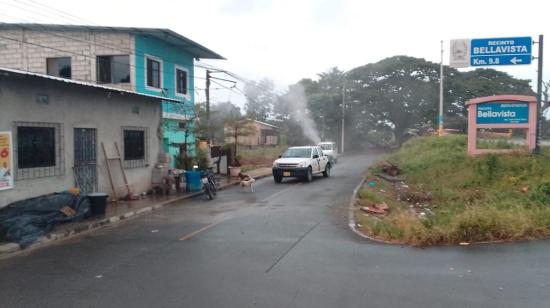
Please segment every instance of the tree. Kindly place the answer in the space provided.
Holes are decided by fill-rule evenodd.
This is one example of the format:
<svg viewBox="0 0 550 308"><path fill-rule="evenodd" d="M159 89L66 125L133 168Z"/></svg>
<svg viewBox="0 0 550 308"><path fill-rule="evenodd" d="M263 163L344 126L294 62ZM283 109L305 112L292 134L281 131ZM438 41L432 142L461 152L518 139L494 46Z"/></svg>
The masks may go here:
<svg viewBox="0 0 550 308"><path fill-rule="evenodd" d="M258 82L252 80L246 84L244 88L246 99L245 109L248 117L259 121L266 122L269 118L272 112L274 104L277 98L273 81L267 79L263 79Z"/></svg>
<svg viewBox="0 0 550 308"><path fill-rule="evenodd" d="M305 79L300 82L304 87L307 97L308 108L311 112L311 114L317 125L321 139L335 141L340 143L340 132L342 117L341 118L342 106L342 93L344 82L344 72L335 67L325 72L318 74L319 79L315 81Z"/></svg>
<svg viewBox="0 0 550 308"><path fill-rule="evenodd" d="M406 130L410 128L416 128L430 122L435 116L438 97L437 83L439 79L439 65L421 59L403 56L395 56L378 62L354 69L348 75L348 81L351 99L348 113L354 115L352 122L354 127L350 131L357 131L367 129L391 129L396 144L400 145L404 139Z"/></svg>
<svg viewBox="0 0 550 308"><path fill-rule="evenodd" d="M225 142L224 125L227 119L234 115L241 115L242 113L240 108L229 101L215 104L211 106L211 111L210 118L213 125L212 130L212 135L214 139L216 144L222 144Z"/></svg>
<svg viewBox="0 0 550 308"><path fill-rule="evenodd" d="M465 130L467 125L467 110L464 104L472 98L505 94L528 95L535 95L530 85L530 80L524 80L515 78L506 73L492 69L481 68L476 70L461 73L457 71L446 76L445 89L446 87L445 98L445 105L453 108L452 114L448 109L445 115L455 121L451 124L460 129Z"/></svg>
<svg viewBox="0 0 550 308"><path fill-rule="evenodd" d="M244 137L249 136L255 133L255 130L250 119L244 117L240 114L232 114L226 119L224 131L226 137L232 142L228 142L233 145L233 153L232 160L230 163L231 166L241 166L238 157L238 153L239 137Z"/></svg>
<svg viewBox="0 0 550 308"><path fill-rule="evenodd" d="M343 79L343 72L336 68L332 68L326 72L318 74L318 80L306 79L302 79L296 84L289 86L289 89L283 95L279 96L274 105L272 117L280 129L281 133L288 136L287 140L289 145L298 145L319 141L315 139L331 140L339 143L341 116L342 89Z"/></svg>

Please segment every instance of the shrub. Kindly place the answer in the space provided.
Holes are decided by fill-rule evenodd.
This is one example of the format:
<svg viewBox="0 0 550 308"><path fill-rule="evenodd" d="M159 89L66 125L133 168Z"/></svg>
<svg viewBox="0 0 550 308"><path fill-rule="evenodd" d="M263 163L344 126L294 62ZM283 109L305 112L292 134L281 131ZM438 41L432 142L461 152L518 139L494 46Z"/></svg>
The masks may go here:
<svg viewBox="0 0 550 308"><path fill-rule="evenodd" d="M206 170L209 166L209 160L207 151L206 151L199 149L194 159L194 164L197 165L200 170Z"/></svg>
<svg viewBox="0 0 550 308"><path fill-rule="evenodd" d="M544 181L536 186L532 191L529 196L531 200L537 203L545 205L549 205L550 203L550 181Z"/></svg>

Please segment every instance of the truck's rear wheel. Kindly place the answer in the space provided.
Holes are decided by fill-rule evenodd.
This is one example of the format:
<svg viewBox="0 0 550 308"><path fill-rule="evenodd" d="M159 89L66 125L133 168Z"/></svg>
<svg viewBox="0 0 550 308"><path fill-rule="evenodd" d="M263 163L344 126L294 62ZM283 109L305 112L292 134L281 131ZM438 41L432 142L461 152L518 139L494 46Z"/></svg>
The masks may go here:
<svg viewBox="0 0 550 308"><path fill-rule="evenodd" d="M331 166L330 164L327 164L324 171L323 170L323 175L324 177L328 177L330 176Z"/></svg>

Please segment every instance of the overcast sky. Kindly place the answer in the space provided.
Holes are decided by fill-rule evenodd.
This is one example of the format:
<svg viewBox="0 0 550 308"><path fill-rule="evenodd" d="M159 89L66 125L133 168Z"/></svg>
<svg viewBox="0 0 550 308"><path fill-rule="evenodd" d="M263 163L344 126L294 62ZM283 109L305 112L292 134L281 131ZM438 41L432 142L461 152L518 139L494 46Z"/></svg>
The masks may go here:
<svg viewBox="0 0 550 308"><path fill-rule="evenodd" d="M37 2L81 18L81 24L169 28L212 49L225 57L227 61L207 61L213 65L227 69L249 79L257 80L266 77L274 80L280 90L304 77L315 78L317 74L335 66L345 70L396 55L405 55L419 57L439 63L440 55L440 41L444 40L445 54L444 63L448 64L449 39L470 38L533 36L535 41L539 34L547 34L545 80L550 80L550 2L538 0L508 1L472 1L350 0L217 0L172 1L158 0L148 2L121 0L116 1L20 0L0 0L0 22L40 22L77 24L79 20L41 8ZM501 69L517 77L536 79L536 60L532 65ZM238 93L215 89L215 100L243 101ZM198 81L197 88L205 87ZM204 74L200 69L195 74ZM533 48L535 56L538 47ZM199 100L205 96L198 95Z"/></svg>

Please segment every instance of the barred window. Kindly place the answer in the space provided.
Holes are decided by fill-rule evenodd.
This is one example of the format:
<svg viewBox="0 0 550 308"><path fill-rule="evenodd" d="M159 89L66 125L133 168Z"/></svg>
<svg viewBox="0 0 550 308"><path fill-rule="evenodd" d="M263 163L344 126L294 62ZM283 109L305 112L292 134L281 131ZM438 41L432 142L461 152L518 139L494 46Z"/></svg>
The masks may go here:
<svg viewBox="0 0 550 308"><path fill-rule="evenodd" d="M18 168L30 168L55 166L55 129L52 127L24 127L22 126L17 128L18 144Z"/></svg>
<svg viewBox="0 0 550 308"><path fill-rule="evenodd" d="M143 167L147 165L148 159L148 132L147 128L137 127L122 127L123 147L123 153L124 163L126 168L130 168Z"/></svg>
<svg viewBox="0 0 550 308"><path fill-rule="evenodd" d="M13 154L16 159L16 178L20 180L54 176L64 174L64 147L63 142L64 136L61 124L36 122L14 122L14 129L16 133L16 153Z"/></svg>
<svg viewBox="0 0 550 308"><path fill-rule="evenodd" d="M145 144L144 131L134 130L124 130L124 160L133 160L144 159L145 154L144 147L145 149Z"/></svg>

